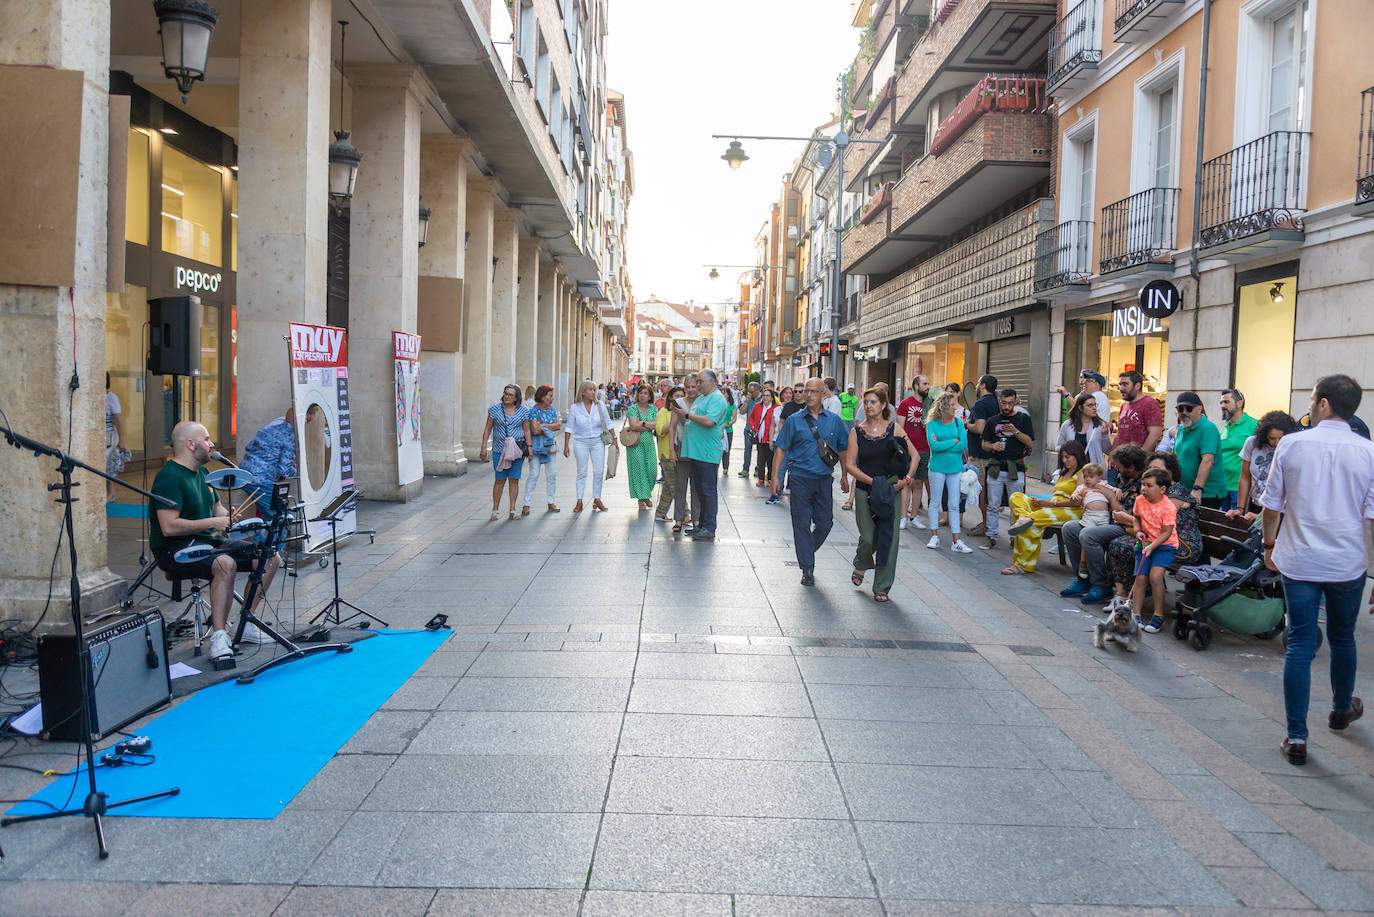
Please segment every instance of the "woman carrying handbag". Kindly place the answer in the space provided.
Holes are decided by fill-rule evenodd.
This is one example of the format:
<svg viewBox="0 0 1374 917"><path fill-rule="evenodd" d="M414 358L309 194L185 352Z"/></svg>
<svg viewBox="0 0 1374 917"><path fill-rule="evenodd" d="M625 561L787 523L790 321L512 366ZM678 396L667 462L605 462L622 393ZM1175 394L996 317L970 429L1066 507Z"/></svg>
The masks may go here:
<svg viewBox="0 0 1374 917"><path fill-rule="evenodd" d="M608 441L614 442L614 434L610 429L610 421L605 405L596 401L596 383L585 381L579 385L577 399L569 409L564 426L564 440L563 453L565 457L575 454L577 463L576 500L573 512L581 512L589 472L592 479L593 509L605 512L607 508L600 500L607 462L606 452Z"/></svg>
<svg viewBox="0 0 1374 917"><path fill-rule="evenodd" d="M489 440L495 475L491 521L499 520L501 492L509 481L509 518L513 520L520 518L517 513L520 479L525 457L529 455L530 430L529 413L521 404L521 391L513 384L504 387L500 403L490 406L482 437L483 445L479 454L479 460L485 462L488 454L487 445Z"/></svg>
<svg viewBox="0 0 1374 917"><path fill-rule="evenodd" d="M658 411L652 402L653 393L652 388L646 384L640 384L634 391L634 402L628 409L625 423L620 433L621 441L626 446L626 459L630 497L638 502L638 510L643 511L651 508L653 491L656 481L657 444L655 430Z"/></svg>

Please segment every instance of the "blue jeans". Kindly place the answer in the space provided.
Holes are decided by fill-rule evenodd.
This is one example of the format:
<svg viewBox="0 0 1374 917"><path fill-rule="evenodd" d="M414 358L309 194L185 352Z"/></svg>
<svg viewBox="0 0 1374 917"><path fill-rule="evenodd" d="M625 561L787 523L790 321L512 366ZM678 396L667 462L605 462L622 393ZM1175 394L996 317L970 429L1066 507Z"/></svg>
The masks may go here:
<svg viewBox="0 0 1374 917"><path fill-rule="evenodd" d="M818 477L794 475L791 482L790 510L796 557L801 568L805 571L814 571L815 553L824 543L833 526L833 475Z"/></svg>
<svg viewBox="0 0 1374 917"><path fill-rule="evenodd" d="M1327 638L1330 656L1330 678L1332 690L1332 709L1345 712L1351 709L1357 666L1357 654L1354 636L1365 579L1363 574L1357 578L1343 583L1319 583L1283 578L1288 630L1283 680L1288 736L1293 739L1307 739L1308 731L1306 722L1310 698L1311 664L1315 654L1318 629L1318 610L1323 594L1326 600Z"/></svg>
<svg viewBox="0 0 1374 917"><path fill-rule="evenodd" d="M698 531L714 534L717 526L718 490L719 463L714 463L692 460L690 468L692 485L698 496L699 501L700 517L693 520Z"/></svg>
<svg viewBox="0 0 1374 917"><path fill-rule="evenodd" d="M741 467L743 471L747 473L751 467L751 460L754 444L754 438L752 433L750 433L746 424L744 435L744 454L743 463Z"/></svg>
<svg viewBox="0 0 1374 917"><path fill-rule="evenodd" d="M1237 507L1239 502L1239 494L1238 490L1232 490L1227 492L1225 505L1221 508L1228 511Z"/></svg>

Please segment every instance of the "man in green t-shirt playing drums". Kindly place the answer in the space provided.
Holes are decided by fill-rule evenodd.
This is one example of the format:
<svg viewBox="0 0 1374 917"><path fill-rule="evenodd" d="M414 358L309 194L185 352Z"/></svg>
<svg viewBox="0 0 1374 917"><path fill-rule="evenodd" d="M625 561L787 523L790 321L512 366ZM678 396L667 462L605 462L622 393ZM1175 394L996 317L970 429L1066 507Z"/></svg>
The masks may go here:
<svg viewBox="0 0 1374 917"><path fill-rule="evenodd" d="M234 655L227 626L236 573L252 571L254 560L246 555L238 559L228 554L220 554L190 562L176 561L175 553L196 543L217 545L236 518L227 506L221 503L206 482L206 466L215 447L205 427L193 421L183 421L175 426L172 436L173 456L158 472L151 489L154 494L172 501L176 508L150 507L149 545L160 569L172 577L210 580L211 631L209 656L216 661ZM268 590L281 560L274 554L268 561L257 600Z"/></svg>

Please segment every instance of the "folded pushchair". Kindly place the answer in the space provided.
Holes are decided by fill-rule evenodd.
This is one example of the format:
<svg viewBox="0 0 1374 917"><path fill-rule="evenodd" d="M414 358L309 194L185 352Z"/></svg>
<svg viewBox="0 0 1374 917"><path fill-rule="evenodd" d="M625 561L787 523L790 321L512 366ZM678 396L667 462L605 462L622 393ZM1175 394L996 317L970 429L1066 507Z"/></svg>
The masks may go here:
<svg viewBox="0 0 1374 917"><path fill-rule="evenodd" d="M1220 564L1184 566L1174 576L1184 587L1175 607L1174 636L1181 640L1186 639L1198 652L1207 649L1213 640L1213 624L1234 633L1269 639L1283 634L1285 629L1285 607L1280 574L1268 570L1263 563L1262 534L1256 531L1244 542L1227 537L1221 538L1234 549Z"/></svg>

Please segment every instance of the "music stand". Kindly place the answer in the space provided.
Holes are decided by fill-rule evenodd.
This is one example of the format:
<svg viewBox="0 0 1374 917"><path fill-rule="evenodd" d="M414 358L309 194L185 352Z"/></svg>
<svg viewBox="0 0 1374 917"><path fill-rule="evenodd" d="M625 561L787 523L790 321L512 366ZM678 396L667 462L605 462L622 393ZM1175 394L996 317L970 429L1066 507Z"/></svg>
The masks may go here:
<svg viewBox="0 0 1374 917"><path fill-rule="evenodd" d="M384 627L389 626L387 622L348 601L341 598L338 572L340 564L339 557L340 547L337 535L337 524L344 513L354 508L359 492L351 488L344 491L318 514L311 522L328 521L331 527L331 542L333 550L333 573L334 595L328 604L309 621L314 624L322 619L328 624L341 625L348 621L361 616L370 620L361 626L365 628L373 621ZM345 616L340 615L340 609L344 607L350 609L351 613Z"/></svg>
<svg viewBox="0 0 1374 917"><path fill-rule="evenodd" d="M109 850L105 840L102 817L109 809L179 794L178 787L112 803L98 790L92 733L91 700L88 679L91 663L90 651L85 639L80 605L81 591L72 506L76 499L73 495L73 488L80 485L72 481L73 470L80 468L144 496L158 506L176 508L171 500L150 493L86 464L56 448L18 434L7 426L4 437L15 448L33 451L36 457L46 455L58 460L62 480L60 484L48 484L47 489L61 494L55 501L64 505L63 524L69 549L71 614L81 680L81 735L87 761L88 793L80 810L60 810L0 819L0 827L67 816L82 816L91 818L94 824L100 859L108 858Z"/></svg>
<svg viewBox="0 0 1374 917"><path fill-rule="evenodd" d="M272 668L321 652L332 651L342 653L352 652L353 647L345 643L323 643L301 647L256 616L252 610L268 561L276 552L279 539L287 524L289 493L289 481L277 481L272 486L271 509L273 513L266 539L257 546L256 562L248 582L233 643L239 645L246 625L250 621L275 642L289 651L285 654L264 662L249 672L235 678L238 684L251 684L258 675Z"/></svg>

